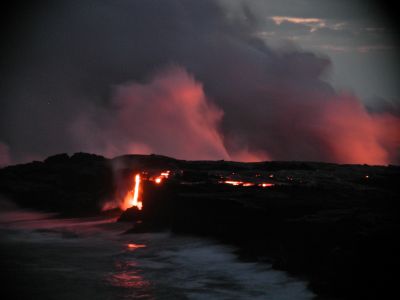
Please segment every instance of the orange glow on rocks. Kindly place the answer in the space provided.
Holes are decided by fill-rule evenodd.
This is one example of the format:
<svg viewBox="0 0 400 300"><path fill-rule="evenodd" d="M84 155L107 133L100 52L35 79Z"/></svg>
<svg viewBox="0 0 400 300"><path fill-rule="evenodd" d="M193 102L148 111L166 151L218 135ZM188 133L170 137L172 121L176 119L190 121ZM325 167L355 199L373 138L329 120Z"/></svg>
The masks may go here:
<svg viewBox="0 0 400 300"><path fill-rule="evenodd" d="M134 188L131 190L129 190L121 206L121 209L125 210L131 207L136 207L140 210L142 209L143 205L142 201L140 199L141 187L140 182L141 184L141 179L140 174L136 174L135 176L134 183Z"/></svg>

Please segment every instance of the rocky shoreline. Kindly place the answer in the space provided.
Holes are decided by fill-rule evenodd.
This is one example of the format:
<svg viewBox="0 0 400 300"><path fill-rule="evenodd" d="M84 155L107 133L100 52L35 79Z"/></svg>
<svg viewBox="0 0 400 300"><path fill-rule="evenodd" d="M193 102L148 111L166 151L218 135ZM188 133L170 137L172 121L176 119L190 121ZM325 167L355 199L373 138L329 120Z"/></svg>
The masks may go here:
<svg viewBox="0 0 400 300"><path fill-rule="evenodd" d="M395 166L340 165L323 163L293 162L240 163L220 161L184 161L156 155L132 155L119 157L111 160L91 154L79 153L70 157L64 154L54 156L42 161L0 169L0 193L22 206L56 212L71 216L99 214L103 205L123 190L130 175L138 170L159 169L172 170L174 175L159 187L147 181L143 186L144 207L142 211L132 208L122 213L120 220L136 223L131 231L153 231L169 229L178 234L187 234L211 237L239 247L241 258L271 262L275 268L285 270L309 280L311 288L323 299L383 299L396 292L397 274L400 264L400 249L397 243L400 231L398 194L399 190L400 168ZM271 187L221 184L221 177L245 181L269 180Z"/></svg>

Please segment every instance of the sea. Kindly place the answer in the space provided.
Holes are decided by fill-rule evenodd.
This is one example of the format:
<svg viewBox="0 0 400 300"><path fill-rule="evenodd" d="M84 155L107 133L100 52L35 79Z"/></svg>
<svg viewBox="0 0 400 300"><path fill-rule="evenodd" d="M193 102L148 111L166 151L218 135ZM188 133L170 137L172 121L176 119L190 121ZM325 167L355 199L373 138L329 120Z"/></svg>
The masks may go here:
<svg viewBox="0 0 400 300"><path fill-rule="evenodd" d="M0 205L0 235L2 299L53 299L57 300L118 299L191 299L195 300L224 299L311 300L316 296L307 288L307 282L291 276L284 272L275 270L269 264L243 261L235 254L237 249L211 240L196 237L175 235L169 232L125 234L132 224L126 223L117 223L115 217L67 218L62 219L53 214L24 210L9 203Z"/></svg>

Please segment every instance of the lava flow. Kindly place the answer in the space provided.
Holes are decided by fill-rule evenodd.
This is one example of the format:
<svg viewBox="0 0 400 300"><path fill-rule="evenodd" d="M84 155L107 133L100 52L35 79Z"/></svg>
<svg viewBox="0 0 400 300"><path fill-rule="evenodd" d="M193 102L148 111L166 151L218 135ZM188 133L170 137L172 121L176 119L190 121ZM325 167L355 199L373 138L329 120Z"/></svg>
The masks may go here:
<svg viewBox="0 0 400 300"><path fill-rule="evenodd" d="M228 184L236 186L244 184L242 183L244 182L240 181L227 180L223 182L226 184Z"/></svg>
<svg viewBox="0 0 400 300"><path fill-rule="evenodd" d="M160 184L162 183L164 179L168 179L169 175L170 175L170 171L165 171L163 172L158 176L150 178L150 181L154 181L156 184Z"/></svg>
<svg viewBox="0 0 400 300"><path fill-rule="evenodd" d="M134 182L135 182L133 190L129 190L121 206L122 209L125 210L128 208L132 207L136 207L140 210L142 209L143 205L142 201L139 199L140 193L140 187L141 179L140 174L136 174L135 177Z"/></svg>
<svg viewBox="0 0 400 300"><path fill-rule="evenodd" d="M231 180L226 180L224 181L219 181L219 183L223 183L236 186L251 187L256 185L256 183L252 182L247 182ZM271 187L275 185L276 184L270 183L264 183L266 182L257 184L258 187L264 187L262 188Z"/></svg>

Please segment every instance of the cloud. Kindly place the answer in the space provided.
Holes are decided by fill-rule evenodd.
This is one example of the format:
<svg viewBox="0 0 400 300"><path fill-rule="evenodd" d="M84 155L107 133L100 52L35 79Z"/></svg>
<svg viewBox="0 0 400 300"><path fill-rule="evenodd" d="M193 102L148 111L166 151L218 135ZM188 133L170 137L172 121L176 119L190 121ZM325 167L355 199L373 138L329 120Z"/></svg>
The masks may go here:
<svg viewBox="0 0 400 300"><path fill-rule="evenodd" d="M9 57L15 60L14 70L6 77L1 99L8 103L0 113L5 137L16 160L24 160L26 152L43 157L58 152L88 151L111 156L133 152L146 153L156 152L181 158L257 160L262 159L362 162L354 158L361 157L365 163L385 163L398 161L397 140L391 132L398 127L397 119L386 112L380 117L367 113L355 95L344 101L341 91L337 91L326 81L332 64L328 57L299 49L272 49L253 33L260 31L260 25L252 10L240 7L241 17L233 17L227 13L227 8L215 0L119 1L98 0L75 3L61 0L57 6L51 6L35 22L35 26L25 26L29 33L29 39L21 39L18 50ZM304 26L320 26L324 19L311 20L307 18L285 19L281 22ZM351 150L343 141L354 146L358 155L352 155ZM344 116L331 117L330 112ZM374 154L368 155L372 148Z"/></svg>
<svg viewBox="0 0 400 300"><path fill-rule="evenodd" d="M333 31L341 31L345 29L349 26L347 22L334 20L330 20L319 18L294 17L288 16L272 16L268 18L273 21L275 25L281 26L287 24L301 25L309 29L310 32L316 32L314 31L325 29Z"/></svg>
<svg viewBox="0 0 400 300"><path fill-rule="evenodd" d="M363 45L357 47L356 50L361 53L365 53L373 51L384 51L396 49L396 47L389 45Z"/></svg>
<svg viewBox="0 0 400 300"><path fill-rule="evenodd" d="M331 44L322 44L320 45L314 45L314 48L328 51L333 52L355 52L363 54L363 53L367 53L379 51L390 51L395 49L395 47L394 46L386 45L373 45L351 46L347 46Z"/></svg>
<svg viewBox="0 0 400 300"><path fill-rule="evenodd" d="M269 17L274 21L276 25L280 25L285 22L296 24L300 24L309 27L311 32L315 31L319 28L326 27L327 25L325 20L318 18L302 18L298 17L278 16Z"/></svg>
<svg viewBox="0 0 400 300"><path fill-rule="evenodd" d="M112 108L106 116L100 117L100 112L90 115L81 115L71 128L73 134L78 141L84 141L83 149L92 152L99 152L111 157L128 153L159 153L183 159L232 159L225 147L223 140L218 128L223 115L222 111L207 99L204 93L202 85L198 82L182 68L173 66L160 71L147 83L142 84L134 82L116 86L112 101ZM239 151L237 157L241 160L261 160L256 154L251 153L246 149Z"/></svg>
<svg viewBox="0 0 400 300"><path fill-rule="evenodd" d="M400 143L400 135L398 131L400 127L400 119L390 114L369 114L365 108L356 97L349 95L340 95L336 98L326 103L318 114L320 121L320 125L317 130L328 147L331 151L333 161L344 163L354 163L387 164L397 160Z"/></svg>

